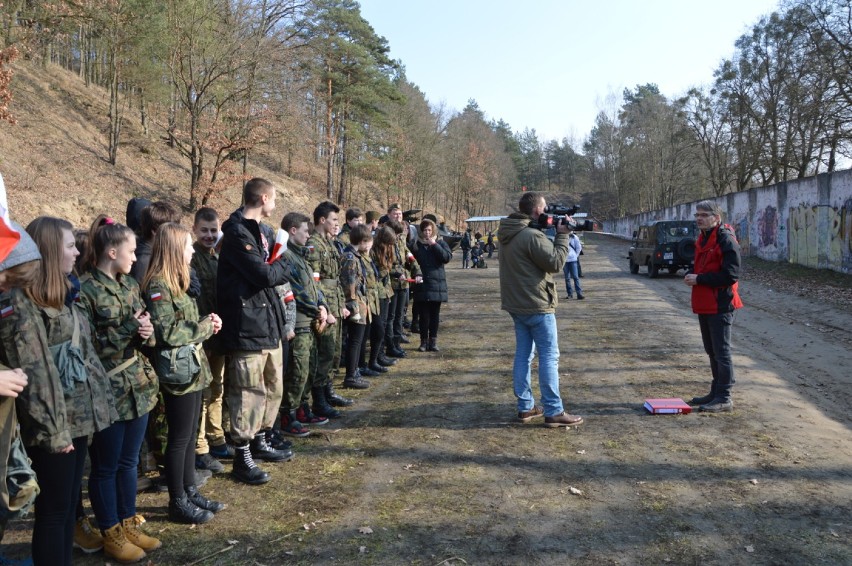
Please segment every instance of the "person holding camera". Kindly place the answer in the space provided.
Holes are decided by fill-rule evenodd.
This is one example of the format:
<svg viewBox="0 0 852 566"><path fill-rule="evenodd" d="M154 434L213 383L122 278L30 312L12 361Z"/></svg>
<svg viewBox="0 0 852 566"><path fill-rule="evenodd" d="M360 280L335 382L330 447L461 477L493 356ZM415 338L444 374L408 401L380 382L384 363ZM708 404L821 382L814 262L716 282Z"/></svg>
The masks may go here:
<svg viewBox="0 0 852 566"><path fill-rule="evenodd" d="M519 211L501 220L499 230L501 245L500 271L501 308L512 316L515 330L516 346L513 368L513 383L517 404L519 421L526 423L543 416L545 427L565 427L583 424L582 417L565 412L559 389L559 352L555 310L558 302L556 287L552 275L561 271L568 255L569 226L563 222L558 223L556 235L552 243L541 230L536 228L547 207L545 199L541 193L525 192L519 202ZM531 385L531 363L536 349L539 354L539 383L542 407L535 405Z"/></svg>

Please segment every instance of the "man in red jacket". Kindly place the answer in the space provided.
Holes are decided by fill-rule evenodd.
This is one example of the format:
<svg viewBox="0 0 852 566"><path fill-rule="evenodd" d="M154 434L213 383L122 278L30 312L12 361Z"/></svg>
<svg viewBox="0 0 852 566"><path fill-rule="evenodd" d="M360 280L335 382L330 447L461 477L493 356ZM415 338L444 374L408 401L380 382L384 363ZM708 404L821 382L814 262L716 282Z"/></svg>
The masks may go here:
<svg viewBox="0 0 852 566"><path fill-rule="evenodd" d="M698 316L704 347L710 359L712 381L710 393L702 397L695 397L688 403L699 406L701 412L732 412L731 389L735 381L730 346L731 329L735 310L743 306L738 293L738 280L741 262L740 247L732 230L726 225L721 224L721 210L717 204L711 201L702 201L696 204L695 218L700 234L697 240L694 269L684 277L685 284L692 287L692 309Z"/></svg>

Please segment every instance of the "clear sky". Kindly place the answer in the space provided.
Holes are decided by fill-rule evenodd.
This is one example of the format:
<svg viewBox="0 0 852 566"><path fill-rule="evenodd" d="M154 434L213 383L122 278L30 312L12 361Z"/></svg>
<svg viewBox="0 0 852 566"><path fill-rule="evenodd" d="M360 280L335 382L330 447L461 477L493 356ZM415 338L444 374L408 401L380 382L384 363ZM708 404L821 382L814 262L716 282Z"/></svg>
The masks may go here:
<svg viewBox="0 0 852 566"><path fill-rule="evenodd" d="M607 107L607 95L614 92L619 98L624 88L633 89L637 84L655 83L669 99L685 93L690 87L711 83L719 62L734 55L734 42L763 16L778 8L777 0L370 0L360 0L363 17L389 42L392 58L403 61L408 79L419 86L433 105L444 102L450 109L462 110L470 99L475 99L488 118L503 119L517 132L533 127L543 140L570 137L580 143L588 135L600 110Z"/></svg>

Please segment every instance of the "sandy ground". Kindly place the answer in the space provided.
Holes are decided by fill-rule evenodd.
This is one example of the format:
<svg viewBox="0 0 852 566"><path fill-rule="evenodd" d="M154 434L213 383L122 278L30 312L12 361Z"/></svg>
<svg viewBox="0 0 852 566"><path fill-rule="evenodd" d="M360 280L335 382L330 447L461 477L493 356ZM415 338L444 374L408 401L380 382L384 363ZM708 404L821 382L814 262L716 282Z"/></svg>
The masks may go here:
<svg viewBox="0 0 852 566"><path fill-rule="evenodd" d="M441 353L413 352L386 377L376 378L345 416L295 446L299 456L289 464L266 465L274 480L262 488L248 488L217 476L204 491L230 504L211 524L193 529L174 526L164 520L165 495L141 495L140 507L166 545L151 555L151 564L364 564L852 564L852 439L849 414L852 359L852 314L801 296L742 281L744 308L737 314L733 343L737 373L733 414L650 416L641 407L648 397L688 397L705 393L711 379L696 320L689 307L689 290L678 277L629 275L625 241L589 234L583 262L585 301L559 300L562 391L568 411L585 416L586 424L568 430L516 424L510 371L514 347L509 315L499 310L498 261L485 270L460 270L458 257L447 271L452 298L442 312ZM10 536L20 552L28 532L21 527ZM83 564L101 564L104 558L77 556Z"/></svg>

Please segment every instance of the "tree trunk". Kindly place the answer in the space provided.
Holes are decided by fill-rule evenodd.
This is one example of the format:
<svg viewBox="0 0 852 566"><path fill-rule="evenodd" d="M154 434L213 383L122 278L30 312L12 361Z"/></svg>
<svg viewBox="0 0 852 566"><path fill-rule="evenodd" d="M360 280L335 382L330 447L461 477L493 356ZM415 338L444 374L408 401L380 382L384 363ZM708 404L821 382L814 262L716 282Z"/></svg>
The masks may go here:
<svg viewBox="0 0 852 566"><path fill-rule="evenodd" d="M109 161L112 165L116 165L121 123L118 89L119 83L119 73L116 53L111 55L110 105L109 115L110 119L109 144Z"/></svg>
<svg viewBox="0 0 852 566"><path fill-rule="evenodd" d="M347 174L347 158L346 154L347 136L345 127L341 137L340 152L340 163L341 161L340 171L339 188L337 202L338 205L342 205L347 202L348 194L347 196L346 184L348 179ZM343 121L345 124L345 116Z"/></svg>
<svg viewBox="0 0 852 566"><path fill-rule="evenodd" d="M148 137L150 136L150 132L148 120L148 111L146 102L144 89L140 87L139 92L139 98L140 120L141 125L145 136Z"/></svg>

